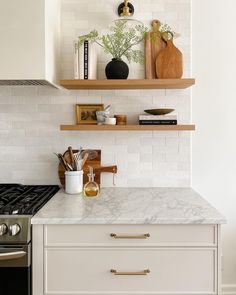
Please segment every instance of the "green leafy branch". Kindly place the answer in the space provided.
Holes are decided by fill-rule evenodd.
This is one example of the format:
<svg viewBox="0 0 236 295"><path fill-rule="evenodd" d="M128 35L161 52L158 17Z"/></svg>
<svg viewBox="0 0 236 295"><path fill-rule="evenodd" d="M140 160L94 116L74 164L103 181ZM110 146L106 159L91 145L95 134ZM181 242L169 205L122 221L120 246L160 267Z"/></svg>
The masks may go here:
<svg viewBox="0 0 236 295"><path fill-rule="evenodd" d="M87 34L79 37L78 45L81 46L86 40L95 42L104 49L104 53L111 54L113 58L119 59L121 60L123 56L126 57L129 63L133 61L133 62L142 64L144 61L144 56L142 51L137 49L132 48L142 42L144 38L147 31L147 28L142 24L131 27L127 26L127 20L118 20L120 21L115 21L113 25L109 28L111 33L105 35L99 36L98 31L94 30Z"/></svg>

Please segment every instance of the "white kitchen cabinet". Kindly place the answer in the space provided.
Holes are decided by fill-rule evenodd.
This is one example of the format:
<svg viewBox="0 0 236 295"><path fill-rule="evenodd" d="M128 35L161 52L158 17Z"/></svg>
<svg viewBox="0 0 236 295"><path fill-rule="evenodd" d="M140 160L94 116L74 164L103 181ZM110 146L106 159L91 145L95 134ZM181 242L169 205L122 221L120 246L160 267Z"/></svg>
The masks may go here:
<svg viewBox="0 0 236 295"><path fill-rule="evenodd" d="M40 84L44 85L57 83L59 79L60 61L59 53L60 43L60 0L39 0L35 1L29 0L9 0L5 1L0 1L0 37L1 41L0 52L0 85L35 85Z"/></svg>
<svg viewBox="0 0 236 295"><path fill-rule="evenodd" d="M33 269L34 295L83 295L95 294L106 295L131 294L135 295L174 294L207 294L220 294L220 257L221 253L220 242L220 226L216 225L103 225L64 225L33 225ZM124 272L124 275L118 275L111 271Z"/></svg>

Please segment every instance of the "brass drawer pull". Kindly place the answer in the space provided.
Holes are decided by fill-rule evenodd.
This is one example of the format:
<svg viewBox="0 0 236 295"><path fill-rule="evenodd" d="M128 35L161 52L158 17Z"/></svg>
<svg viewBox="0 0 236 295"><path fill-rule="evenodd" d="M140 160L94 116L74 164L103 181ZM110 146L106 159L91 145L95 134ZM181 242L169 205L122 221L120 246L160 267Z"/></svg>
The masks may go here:
<svg viewBox="0 0 236 295"><path fill-rule="evenodd" d="M149 233L141 235L118 235L114 233L111 233L110 236L116 239L146 239L150 237L150 234Z"/></svg>
<svg viewBox="0 0 236 295"><path fill-rule="evenodd" d="M138 275L146 275L150 273L150 270L148 269L142 270L144 271L136 272L120 272L114 269L112 269L109 271L115 275L135 275L133 276Z"/></svg>

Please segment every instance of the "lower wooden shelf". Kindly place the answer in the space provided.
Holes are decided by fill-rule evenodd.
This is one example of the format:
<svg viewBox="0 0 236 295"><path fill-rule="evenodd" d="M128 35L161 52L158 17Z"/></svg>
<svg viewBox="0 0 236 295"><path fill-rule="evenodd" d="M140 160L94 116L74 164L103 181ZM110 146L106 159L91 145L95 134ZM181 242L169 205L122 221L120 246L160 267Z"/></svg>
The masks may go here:
<svg viewBox="0 0 236 295"><path fill-rule="evenodd" d="M194 131L195 129L195 125L61 125L59 130L66 131Z"/></svg>

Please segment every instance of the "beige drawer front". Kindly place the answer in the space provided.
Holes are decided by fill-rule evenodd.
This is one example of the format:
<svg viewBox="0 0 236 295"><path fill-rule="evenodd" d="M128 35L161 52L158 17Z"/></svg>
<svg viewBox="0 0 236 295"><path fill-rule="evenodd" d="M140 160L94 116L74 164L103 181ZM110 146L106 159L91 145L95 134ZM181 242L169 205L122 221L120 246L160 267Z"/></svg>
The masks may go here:
<svg viewBox="0 0 236 295"><path fill-rule="evenodd" d="M46 225L44 230L45 234L45 245L48 246L153 246L215 246L217 242L217 233L216 226L210 225ZM111 234L116 234L112 236Z"/></svg>
<svg viewBox="0 0 236 295"><path fill-rule="evenodd" d="M73 248L49 248L45 250L45 268L44 272L45 278L44 294L104 294L154 294L216 294L216 278L215 267L217 263L216 252L213 248L198 249L196 248L179 248L121 249L99 248L95 249ZM116 275L109 271L112 269L121 272L127 272L127 275ZM133 275L133 272L142 272L147 269L151 271L145 275Z"/></svg>

